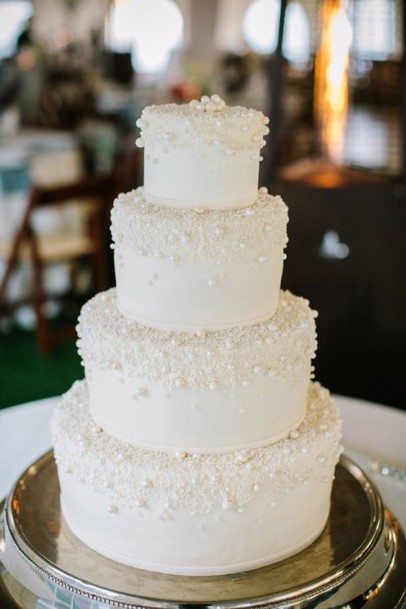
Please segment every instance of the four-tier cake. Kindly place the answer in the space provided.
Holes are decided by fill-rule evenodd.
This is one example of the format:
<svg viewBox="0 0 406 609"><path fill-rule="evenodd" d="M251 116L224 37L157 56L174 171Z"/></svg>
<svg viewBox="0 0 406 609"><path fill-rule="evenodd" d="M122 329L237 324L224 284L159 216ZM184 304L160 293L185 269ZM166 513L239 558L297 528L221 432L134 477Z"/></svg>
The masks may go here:
<svg viewBox="0 0 406 609"><path fill-rule="evenodd" d="M113 206L112 221L117 287L94 297L82 309L78 324L79 348L87 379L74 384L54 413L52 427L64 518L76 537L106 557L139 568L181 575L215 575L252 569L286 558L310 544L322 532L329 514L331 486L340 452L341 420L328 391L312 381L316 345L315 316L307 300L280 289L288 217L285 203L258 186L260 152L269 131L267 118L260 112L240 107L229 107L216 95L183 105L147 106L137 124L142 130L136 144L144 148L144 187L118 197Z"/></svg>

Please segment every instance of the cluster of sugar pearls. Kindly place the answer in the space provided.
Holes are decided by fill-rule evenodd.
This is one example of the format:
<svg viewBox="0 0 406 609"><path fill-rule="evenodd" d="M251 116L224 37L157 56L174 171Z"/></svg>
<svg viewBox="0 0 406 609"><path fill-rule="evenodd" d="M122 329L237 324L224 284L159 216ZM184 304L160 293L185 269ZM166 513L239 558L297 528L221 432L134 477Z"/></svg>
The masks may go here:
<svg viewBox="0 0 406 609"><path fill-rule="evenodd" d="M293 436L266 447L216 455L169 454L135 448L110 436L94 423L89 411L86 381L76 383L63 398L54 413L51 426L58 467L82 483L105 495L115 511L123 507L145 509L170 516L171 510L182 509L194 514L208 513L214 508L241 510L260 493L266 493L270 503L281 494L301 485L312 483L331 483L340 451L341 423L338 412L327 390L316 383L311 385L308 397L308 415Z"/></svg>
<svg viewBox="0 0 406 609"><path fill-rule="evenodd" d="M209 112L219 112L223 110L226 105L224 100L219 97L221 96L215 94L210 97L206 95L203 95L200 100L195 99L191 100L190 105L192 108L198 111Z"/></svg>
<svg viewBox="0 0 406 609"><path fill-rule="evenodd" d="M130 248L141 256L160 258L168 258L175 264L180 261L194 263L209 262L219 265L237 260L251 259L254 265L265 256L267 264L271 265L279 261L266 257L269 250L275 246L280 253L280 257L284 259L283 250L287 242L286 228L288 220L287 208L281 198L269 195L266 188L262 187L253 205L242 209L218 210L198 209L176 209L150 203L145 200L142 187L132 192L119 195L115 201L112 211L112 233L117 265L122 264L125 248Z"/></svg>
<svg viewBox="0 0 406 609"><path fill-rule="evenodd" d="M144 147L147 143L149 151L153 154L166 153L175 148L196 148L201 152L201 146L208 147L206 153L210 154L212 147L224 152L226 156L232 156L241 150L252 150L252 158L250 162L255 162L259 160L259 151L266 143L263 138L269 133L268 124L270 120L259 111L238 106L234 107L223 106L220 110L203 111L189 104L178 105L174 104L148 106L144 109L141 116L136 123L141 130L140 135L136 142L137 147ZM210 100L210 105L215 103ZM204 102L205 107L209 102Z"/></svg>
<svg viewBox="0 0 406 609"><path fill-rule="evenodd" d="M145 379L145 383L158 381L169 391L181 386L185 386L214 390L219 388L230 389L249 384L256 375L267 377L296 378L310 368L310 360L314 357L317 345L314 318L318 313L311 310L307 300L293 295L289 292L280 291L279 307L273 318L268 321L248 327L238 327L212 332L198 331L194 334L186 332L166 332L143 326L129 320L119 312L116 303L116 288L100 293L87 302L82 309L78 326L78 350L85 364L87 375L95 368L116 371L120 378L136 376Z"/></svg>

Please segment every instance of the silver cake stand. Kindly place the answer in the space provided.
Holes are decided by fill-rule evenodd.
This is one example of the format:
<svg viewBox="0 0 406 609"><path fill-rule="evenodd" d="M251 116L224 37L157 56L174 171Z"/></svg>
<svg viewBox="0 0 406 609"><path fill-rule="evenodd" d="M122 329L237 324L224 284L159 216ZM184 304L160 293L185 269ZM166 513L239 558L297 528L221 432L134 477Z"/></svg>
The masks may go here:
<svg viewBox="0 0 406 609"><path fill-rule="evenodd" d="M215 577L185 577L165 575L127 567L103 557L81 543L69 530L61 517L58 479L52 451L33 463L20 477L5 504L2 514L0 537L1 583L4 599L8 596L10 605L30 609L98 609L106 607L135 608L186 609L192 606L216 609L285 608L399 609L406 606L406 540L394 516L384 508L378 492L361 470L347 458L341 458L333 488L331 516L324 532L311 546L295 556L274 565L253 571ZM6 599L0 607L8 607Z"/></svg>

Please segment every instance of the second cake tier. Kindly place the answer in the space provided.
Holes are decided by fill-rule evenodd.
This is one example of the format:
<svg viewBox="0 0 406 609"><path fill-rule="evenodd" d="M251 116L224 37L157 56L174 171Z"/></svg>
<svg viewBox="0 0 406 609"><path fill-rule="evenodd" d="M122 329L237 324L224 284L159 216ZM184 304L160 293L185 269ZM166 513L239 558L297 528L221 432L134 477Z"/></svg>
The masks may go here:
<svg viewBox="0 0 406 609"><path fill-rule="evenodd" d="M145 200L143 188L121 195L116 199L112 214L112 233L114 241L118 307L127 317L145 325L165 330L192 331L199 328L216 330L237 325L250 325L272 316L277 308L286 241L287 209L281 198L268 195L265 188L260 189L255 203L243 209L217 210L189 209L174 209L149 203Z"/></svg>
<svg viewBox="0 0 406 609"><path fill-rule="evenodd" d="M164 332L129 321L116 307L116 289L96 295L83 307L79 322L79 353L83 357L89 390L90 408L93 418L106 432L132 445L170 452L221 452L270 444L294 431L304 418L306 410L306 399L311 371L311 362L316 350L315 312L310 309L308 300L281 291L278 310L272 319L249 327L238 327L215 332L180 333Z"/></svg>

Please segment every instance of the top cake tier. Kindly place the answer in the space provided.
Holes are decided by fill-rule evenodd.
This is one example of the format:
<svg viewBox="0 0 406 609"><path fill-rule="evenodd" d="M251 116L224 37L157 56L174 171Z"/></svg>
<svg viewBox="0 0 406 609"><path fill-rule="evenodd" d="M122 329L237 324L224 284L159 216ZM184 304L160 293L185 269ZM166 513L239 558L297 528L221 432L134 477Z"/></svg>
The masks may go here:
<svg viewBox="0 0 406 609"><path fill-rule="evenodd" d="M206 96L183 105L172 104L146 107L137 123L141 130L140 136L136 142L139 147L145 147L144 160L144 193L148 201L173 207L188 208L200 207L214 209L223 209L244 207L254 202L257 195L260 152L265 143L264 136L269 133L268 118L258 111L241 107L228 107L216 94L210 98Z"/></svg>

